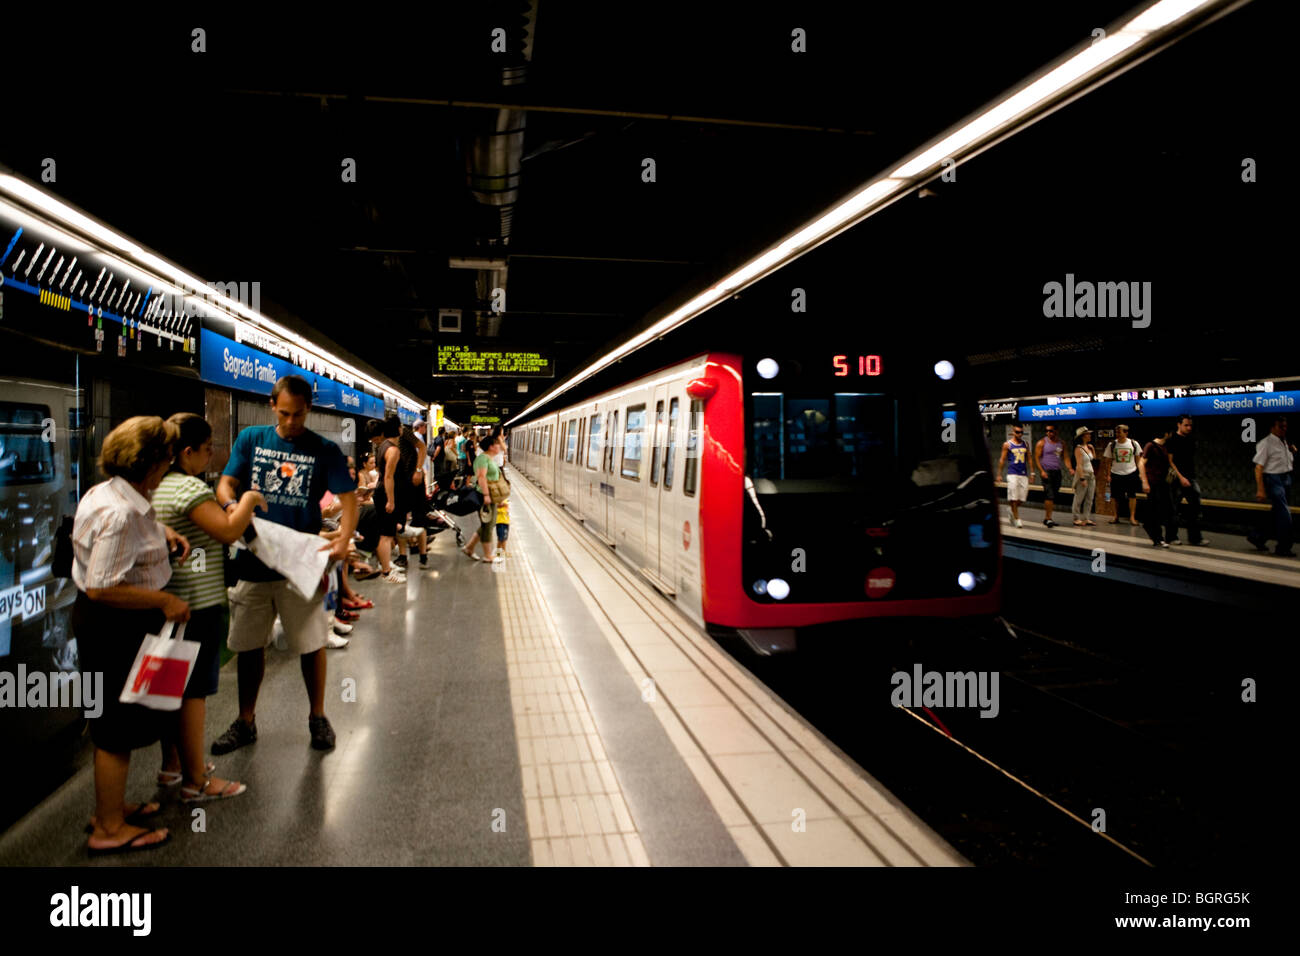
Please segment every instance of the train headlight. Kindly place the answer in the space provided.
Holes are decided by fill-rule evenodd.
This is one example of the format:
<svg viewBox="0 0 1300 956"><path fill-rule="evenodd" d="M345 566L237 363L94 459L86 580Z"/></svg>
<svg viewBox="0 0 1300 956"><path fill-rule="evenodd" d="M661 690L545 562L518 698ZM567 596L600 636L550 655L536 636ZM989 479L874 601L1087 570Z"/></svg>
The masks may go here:
<svg viewBox="0 0 1300 956"><path fill-rule="evenodd" d="M955 366L949 361L945 360L941 360L934 365L934 372L936 376L945 381L950 380L955 376Z"/></svg>
<svg viewBox="0 0 1300 956"><path fill-rule="evenodd" d="M958 583L961 588L966 591L972 591L976 586L977 581L976 576L971 572L965 571L958 574Z"/></svg>
<svg viewBox="0 0 1300 956"><path fill-rule="evenodd" d="M773 358L764 358L757 363L756 369L759 375L764 379L772 379L779 373L780 369L779 365Z"/></svg>
<svg viewBox="0 0 1300 956"><path fill-rule="evenodd" d="M772 579L767 582L767 594L777 600L783 600L789 595L790 591L789 584L782 579Z"/></svg>
<svg viewBox="0 0 1300 956"><path fill-rule="evenodd" d="M767 580L759 579L754 582L752 586L754 593L761 596L767 592Z"/></svg>

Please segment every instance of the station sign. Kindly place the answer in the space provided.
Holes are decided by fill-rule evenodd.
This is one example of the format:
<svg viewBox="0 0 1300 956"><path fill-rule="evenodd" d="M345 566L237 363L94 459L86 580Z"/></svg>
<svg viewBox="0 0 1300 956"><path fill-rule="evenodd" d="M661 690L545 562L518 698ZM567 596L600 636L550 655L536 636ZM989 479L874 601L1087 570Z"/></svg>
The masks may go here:
<svg viewBox="0 0 1300 956"><path fill-rule="evenodd" d="M986 417L1009 416L1015 416L1018 405L1017 401L1003 401L1001 402L988 402L980 403L979 407L981 414Z"/></svg>
<svg viewBox="0 0 1300 956"><path fill-rule="evenodd" d="M553 378L555 371L553 359L538 352L481 350L464 345L440 344L436 346L434 375L466 377L485 376L499 376Z"/></svg>
<svg viewBox="0 0 1300 956"><path fill-rule="evenodd" d="M200 334L200 376L205 382L230 388L270 396L276 380L285 375L298 375L309 382L313 389L313 406L373 418L384 418L384 404L382 400L264 351L234 340L204 327Z"/></svg>
<svg viewBox="0 0 1300 956"><path fill-rule="evenodd" d="M1016 415L1020 421L1072 418L1093 420L1131 417L1137 413L1144 417L1171 417L1182 414L1192 415L1261 414L1293 414L1300 410L1300 391L1189 395L1176 398L1145 397L1149 391L1154 396L1158 390L1143 390L1133 399L1038 405L1021 405Z"/></svg>
<svg viewBox="0 0 1300 956"><path fill-rule="evenodd" d="M498 424L501 420L500 416L475 414L471 416L471 424Z"/></svg>

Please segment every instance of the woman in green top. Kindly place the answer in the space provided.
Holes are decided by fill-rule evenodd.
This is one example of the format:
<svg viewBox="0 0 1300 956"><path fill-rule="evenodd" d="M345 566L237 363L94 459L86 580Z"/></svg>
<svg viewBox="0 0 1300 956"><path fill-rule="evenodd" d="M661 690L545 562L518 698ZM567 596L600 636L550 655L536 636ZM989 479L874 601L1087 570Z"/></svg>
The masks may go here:
<svg viewBox="0 0 1300 956"><path fill-rule="evenodd" d="M163 738L163 766L158 781L165 786L183 782L182 799L191 803L236 796L247 789L243 784L209 776L214 767L204 762L203 751L206 697L217 691L221 646L227 630L227 597L224 568L225 546L238 540L251 522L255 506L268 510L264 496L250 489L226 512L219 506L213 491L199 476L206 472L212 457L212 428L201 415L180 412L168 420L180 430L174 464L153 494L152 502L159 520L183 534L192 544L189 559L173 565L173 574L165 589L188 601L192 612L183 637L200 642L201 649L188 683L178 720Z"/></svg>
<svg viewBox="0 0 1300 956"><path fill-rule="evenodd" d="M492 562L499 559L495 556L495 536L494 531L496 510L492 499L488 482L500 480L500 470L494 458L499 449L500 435L495 435L484 439L473 462L475 481L483 497L484 504L479 513L480 528L471 538L464 551L470 558ZM482 542L485 558L479 559L473 552L475 542Z"/></svg>

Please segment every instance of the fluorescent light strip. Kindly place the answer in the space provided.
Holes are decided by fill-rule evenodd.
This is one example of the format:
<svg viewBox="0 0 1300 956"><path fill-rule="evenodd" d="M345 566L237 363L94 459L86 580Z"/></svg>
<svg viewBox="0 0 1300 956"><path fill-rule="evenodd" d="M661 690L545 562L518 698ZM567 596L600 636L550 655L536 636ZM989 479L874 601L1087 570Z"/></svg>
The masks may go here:
<svg viewBox="0 0 1300 956"><path fill-rule="evenodd" d="M218 306L220 310L242 316L251 324L294 344L317 359L340 369L394 399L396 403L412 411L418 411L424 407L418 400L400 394L333 356L299 335L220 293L205 283L45 192L12 175L0 173L0 191L6 192L60 222L98 241L155 273L150 279L168 278L179 287L173 294L197 298L205 306ZM49 223L39 222L40 227L50 229Z"/></svg>
<svg viewBox="0 0 1300 956"><path fill-rule="evenodd" d="M1090 45L1028 85L985 109L976 117L902 164L887 176L875 180L784 240L752 259L525 408L508 425L550 402L581 382L658 337L703 313L735 292L784 266L845 226L866 218L916 185L918 178L931 176L936 165L994 139L1013 124L1111 62L1155 32L1222 0L1159 0L1105 38Z"/></svg>

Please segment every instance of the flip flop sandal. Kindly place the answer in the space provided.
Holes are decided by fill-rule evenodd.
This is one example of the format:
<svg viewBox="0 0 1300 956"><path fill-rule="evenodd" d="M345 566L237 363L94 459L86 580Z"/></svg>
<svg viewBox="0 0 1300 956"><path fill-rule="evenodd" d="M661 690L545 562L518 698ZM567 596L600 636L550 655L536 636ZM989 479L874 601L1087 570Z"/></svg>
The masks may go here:
<svg viewBox="0 0 1300 956"><path fill-rule="evenodd" d="M140 805L134 813L124 815L124 821L130 825L147 827L150 820L158 816L162 810L160 803L155 810L148 812L143 812L148 803ZM94 829L94 817L83 829L83 832L93 835Z"/></svg>
<svg viewBox="0 0 1300 956"><path fill-rule="evenodd" d="M152 830L138 835L117 846L102 848L87 847L90 856L96 857L140 851L151 850L168 844L172 838L170 832L161 840L145 844L137 844L137 841L160 831Z"/></svg>
<svg viewBox="0 0 1300 956"><path fill-rule="evenodd" d="M246 784L230 781L227 786L219 793L207 793L207 782L200 788L182 787L181 792L181 802L187 805L232 798L244 793L247 789ZM230 792L232 787L237 787L234 792Z"/></svg>
<svg viewBox="0 0 1300 956"><path fill-rule="evenodd" d="M183 772L159 771L157 778L157 782L159 786L171 787L183 782ZM209 775L215 771L215 763L209 762L205 764L205 773Z"/></svg>

